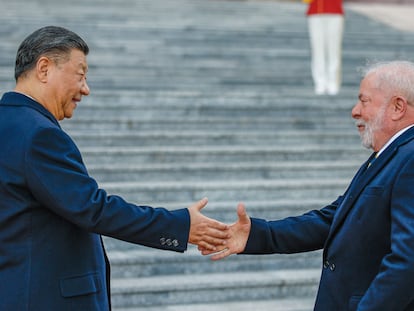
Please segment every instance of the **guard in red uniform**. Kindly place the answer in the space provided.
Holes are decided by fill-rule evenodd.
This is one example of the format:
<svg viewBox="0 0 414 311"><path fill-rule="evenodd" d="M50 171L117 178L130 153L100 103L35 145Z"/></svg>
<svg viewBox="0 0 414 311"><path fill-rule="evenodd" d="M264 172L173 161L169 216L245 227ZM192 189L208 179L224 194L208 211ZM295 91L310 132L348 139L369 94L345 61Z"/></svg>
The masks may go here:
<svg viewBox="0 0 414 311"><path fill-rule="evenodd" d="M319 95L325 94L336 95L339 91L341 84L342 43L344 23L344 12L342 4L342 0L303 0L309 4L307 12L311 49L311 67L315 90L315 93Z"/></svg>

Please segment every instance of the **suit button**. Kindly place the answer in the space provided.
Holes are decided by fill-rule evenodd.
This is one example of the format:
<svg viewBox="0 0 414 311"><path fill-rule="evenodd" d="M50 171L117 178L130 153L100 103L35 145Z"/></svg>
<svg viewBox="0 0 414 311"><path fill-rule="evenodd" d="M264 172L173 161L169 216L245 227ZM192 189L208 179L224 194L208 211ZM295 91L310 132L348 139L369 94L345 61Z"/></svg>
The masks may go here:
<svg viewBox="0 0 414 311"><path fill-rule="evenodd" d="M330 265L328 260L326 260L323 265L324 268L328 268Z"/></svg>
<svg viewBox="0 0 414 311"><path fill-rule="evenodd" d="M166 242L167 246L171 246L172 244L172 243L171 239L167 239Z"/></svg>
<svg viewBox="0 0 414 311"><path fill-rule="evenodd" d="M161 245L165 245L166 241L165 238L160 238L160 241Z"/></svg>
<svg viewBox="0 0 414 311"><path fill-rule="evenodd" d="M175 238L172 242L172 245L175 247L179 246L179 244L177 240Z"/></svg>
<svg viewBox="0 0 414 311"><path fill-rule="evenodd" d="M336 267L334 263L332 263L329 268L330 268L331 271L334 271Z"/></svg>

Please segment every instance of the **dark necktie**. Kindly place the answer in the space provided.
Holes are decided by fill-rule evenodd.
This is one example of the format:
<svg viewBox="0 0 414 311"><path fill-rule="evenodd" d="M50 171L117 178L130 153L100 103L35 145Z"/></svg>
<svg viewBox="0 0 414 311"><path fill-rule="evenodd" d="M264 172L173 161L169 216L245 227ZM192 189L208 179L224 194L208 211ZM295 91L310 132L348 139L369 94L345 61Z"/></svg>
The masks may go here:
<svg viewBox="0 0 414 311"><path fill-rule="evenodd" d="M367 169L372 165L377 158L378 157L378 153L376 152L375 152L372 157L368 164Z"/></svg>

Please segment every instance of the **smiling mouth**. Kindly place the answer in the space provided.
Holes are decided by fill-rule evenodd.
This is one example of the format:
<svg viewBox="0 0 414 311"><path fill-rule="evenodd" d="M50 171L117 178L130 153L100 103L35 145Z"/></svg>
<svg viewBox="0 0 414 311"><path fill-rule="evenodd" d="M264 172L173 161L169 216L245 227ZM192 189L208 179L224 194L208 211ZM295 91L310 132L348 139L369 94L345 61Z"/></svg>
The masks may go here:
<svg viewBox="0 0 414 311"><path fill-rule="evenodd" d="M365 128L365 124L363 122L359 121L360 122L355 122L355 126L357 127L359 131L363 131Z"/></svg>

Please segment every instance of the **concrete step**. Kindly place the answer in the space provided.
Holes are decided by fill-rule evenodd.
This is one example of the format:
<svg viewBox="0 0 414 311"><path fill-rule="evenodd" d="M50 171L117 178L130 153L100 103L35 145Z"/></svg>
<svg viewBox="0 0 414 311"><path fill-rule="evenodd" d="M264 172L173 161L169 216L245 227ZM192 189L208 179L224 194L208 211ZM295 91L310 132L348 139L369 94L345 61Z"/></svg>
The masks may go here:
<svg viewBox="0 0 414 311"><path fill-rule="evenodd" d="M293 270L305 267L309 269L321 269L322 257L321 251L315 251L306 253L292 254L256 255L238 255L232 256L220 261L211 261L208 256L202 256L194 245L189 245L188 250L184 253L179 253L147 248L129 243L105 237L104 242L107 247L107 251L111 264L111 276L115 279L134 278L149 277L167 275L186 275L220 273L232 273L253 271L270 271Z"/></svg>
<svg viewBox="0 0 414 311"><path fill-rule="evenodd" d="M85 97L75 112L80 116L97 117L118 115L127 117L138 116L142 119L146 117L155 118L165 117L167 119L173 119L177 117L216 117L221 118L227 116L238 117L274 117L278 118L295 116L304 117L306 112L307 118L325 116L350 117L350 110L356 101L344 96L320 96L312 95L305 90L298 95L288 97L285 93L297 90L298 85L291 88L282 88L265 91L248 89L240 91L229 89L224 91L214 88L207 94L205 89L201 91L189 89L184 91L176 90L171 91L153 90L148 91L136 90L121 90L115 94L97 90L94 97ZM73 119L65 122L76 122L77 117Z"/></svg>
<svg viewBox="0 0 414 311"><path fill-rule="evenodd" d="M308 198L305 200L300 197L292 198L287 198L281 197L274 199L265 199L255 196L243 200L238 198L230 199L215 200L209 197L209 203L203 210L203 214L227 223L232 223L237 220L236 207L239 202L243 202L245 204L248 214L252 217L274 220L296 215L300 215L308 211L322 208L335 200L344 190L328 198L326 197ZM152 206L160 206L165 207L171 210L182 208L186 208L195 201L201 199L200 197L192 201L175 199L174 201L171 200L152 202ZM133 244L126 244L122 242L119 244L111 239L107 246L112 250L127 250L134 249ZM138 204L149 204L149 202L135 201Z"/></svg>
<svg viewBox="0 0 414 311"><path fill-rule="evenodd" d="M310 299L315 296L319 281L320 269L297 269L293 270L273 271L258 271L227 273L196 274L188 275L176 275L145 278L112 279L112 300L114 307L121 308L136 306L145 306L170 305L180 304L184 301L192 301L192 304L204 303L218 302L264 300L299 297L306 297Z"/></svg>
<svg viewBox="0 0 414 311"><path fill-rule="evenodd" d="M296 298L290 298L267 300L256 300L233 302L216 302L197 304L162 305L151 307L140 307L122 308L114 307L113 311L161 311L159 310L168 311L213 311L217 310L224 311L250 311L254 310L267 311L309 311L313 310L314 298L305 298L300 297Z"/></svg>
<svg viewBox="0 0 414 311"><path fill-rule="evenodd" d="M191 120L197 117L202 122L204 118L208 119L215 118L231 117L236 124L238 119L261 118L274 118L275 122L283 118L288 118L288 120L302 120L305 116L306 110L311 110L308 116L309 122L315 122L323 118L333 118L336 120L342 119L341 123L347 121L352 124L350 116L351 111L354 101L348 101L347 106L342 109L337 105L334 111L313 110L311 106L304 108L299 107L295 109L294 107L288 110L284 109L275 103L269 107L263 107L251 105L243 107L237 106L231 107L231 105L207 105L203 107L198 107L194 105L190 107L179 108L175 107L169 107L165 105L155 106L150 109L143 107L136 106L124 107L114 107L112 112L110 107L104 107L96 112L96 108L89 107L79 108L74 112L78 115L95 115L96 118L100 117L104 118L113 117L139 120L138 117L143 120L155 118L155 120L166 119L172 120L189 118ZM317 118L313 121L313 114ZM324 122L329 124L329 120ZM71 122L67 120L65 123Z"/></svg>
<svg viewBox="0 0 414 311"><path fill-rule="evenodd" d="M230 116L202 117L192 117L160 118L156 117L149 119L142 119L132 116L117 117L111 116L103 116L95 118L91 117L84 113L76 112L76 119L63 122L62 127L71 134L76 134L81 131L84 133L93 132L97 133L111 131L116 134L119 131L129 131L138 132L145 131L149 132L154 131L204 131L208 132L212 129L219 131L249 131L260 130L264 132L276 133L282 129L286 131L300 130L333 131L343 130L346 133L356 134L356 130L353 121L347 118L328 118L324 116L309 118L305 115L301 116L283 117L257 117L253 118L248 116L235 118Z"/></svg>
<svg viewBox="0 0 414 311"><path fill-rule="evenodd" d="M306 142L298 146L221 146L172 146L140 147L131 142L131 146L125 147L84 147L80 148L86 163L89 165L116 163L140 163L144 164L155 163L223 163L257 162L304 161L324 161L358 160L362 161L367 159L367 151L360 146L355 144L349 145L344 145L339 148L335 146L315 145L307 145Z"/></svg>
<svg viewBox="0 0 414 311"><path fill-rule="evenodd" d="M71 135L79 146L98 146L102 147L109 146L129 146L132 142L137 146L201 146L242 145L244 144L250 146L259 145L297 145L302 144L305 140L308 144L323 145L325 146L334 145L338 147L342 144L359 144L360 138L356 132L348 132L336 130L327 132L326 130L313 130L311 133L309 130L297 131L282 131L276 132L251 130L251 131L238 130L228 131L219 131L212 129L211 130L177 131L178 130L161 131L153 130L134 132L136 131L104 131L96 132L72 131Z"/></svg>
<svg viewBox="0 0 414 311"><path fill-rule="evenodd" d="M124 182L106 182L100 183L100 187L106 190L110 194L119 194L129 201L149 204L154 202L167 201L183 201L192 202L206 196L213 202L215 201L228 200L242 201L257 197L266 200L274 200L282 197L286 199L303 199L324 198L327 200L334 198L340 193L344 192L349 183L349 179L345 178L333 178L329 179L310 179L298 180L294 179L272 180L251 180L199 181L164 181L152 182L146 181Z"/></svg>
<svg viewBox="0 0 414 311"><path fill-rule="evenodd" d="M354 122L346 117L329 117L322 116L310 118L305 115L299 116L267 117L254 117L250 116L234 118L230 116L222 116L200 117L195 116L168 118L164 118L156 116L149 118L142 117L138 112L127 116L118 116L116 112L103 116L90 116L76 111L76 121L75 119L62 122L63 128L69 132L75 134L80 131L86 133L112 131L116 133L118 131L148 132L155 131L183 131L187 132L198 131L208 131L212 130L223 131L267 131L271 133L276 133L282 129L285 131L299 130L323 130L328 131L343 130L344 133L356 133Z"/></svg>
<svg viewBox="0 0 414 311"><path fill-rule="evenodd" d="M91 176L101 182L113 182L138 181L142 180L151 181L187 181L191 180L198 181L253 179L314 179L331 178L339 176L347 177L351 178L362 163L351 159L342 161L290 161L276 162L272 161L227 163L223 162L199 163L154 163L150 164L132 163L94 164L88 166L88 170Z"/></svg>

